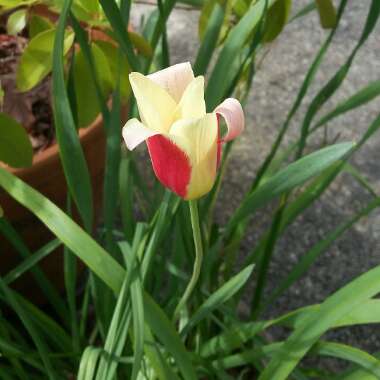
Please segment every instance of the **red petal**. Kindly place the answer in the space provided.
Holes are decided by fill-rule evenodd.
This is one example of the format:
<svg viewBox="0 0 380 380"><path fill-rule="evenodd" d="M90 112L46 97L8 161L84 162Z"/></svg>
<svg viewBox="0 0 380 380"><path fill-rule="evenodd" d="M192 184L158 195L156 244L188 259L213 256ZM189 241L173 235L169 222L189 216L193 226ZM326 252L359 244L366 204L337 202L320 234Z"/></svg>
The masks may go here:
<svg viewBox="0 0 380 380"><path fill-rule="evenodd" d="M157 177L162 184L183 198L187 195L187 187L190 181L191 173L191 167L189 159L181 149L171 141L162 135L156 135L147 139L147 144L152 163L153 169Z"/></svg>

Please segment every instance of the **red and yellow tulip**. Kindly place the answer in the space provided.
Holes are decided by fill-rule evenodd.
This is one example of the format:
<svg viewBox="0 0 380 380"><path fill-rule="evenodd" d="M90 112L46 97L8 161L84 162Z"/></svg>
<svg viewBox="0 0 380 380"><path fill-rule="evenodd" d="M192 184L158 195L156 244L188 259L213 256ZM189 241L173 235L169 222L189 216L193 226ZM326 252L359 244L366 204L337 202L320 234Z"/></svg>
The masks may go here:
<svg viewBox="0 0 380 380"><path fill-rule="evenodd" d="M194 77L190 63L182 63L146 76L136 72L131 73L129 77L132 89L137 101L141 122L137 119L130 119L123 128L123 136L127 146L131 150L144 141L146 141L155 174L162 184L186 200L199 198L210 191L215 181L222 143L234 139L244 130L244 116L241 105L236 99L231 98L225 99L212 113L207 113L204 98L204 76ZM219 128L219 116L225 119L228 130L224 137L220 137Z"/></svg>

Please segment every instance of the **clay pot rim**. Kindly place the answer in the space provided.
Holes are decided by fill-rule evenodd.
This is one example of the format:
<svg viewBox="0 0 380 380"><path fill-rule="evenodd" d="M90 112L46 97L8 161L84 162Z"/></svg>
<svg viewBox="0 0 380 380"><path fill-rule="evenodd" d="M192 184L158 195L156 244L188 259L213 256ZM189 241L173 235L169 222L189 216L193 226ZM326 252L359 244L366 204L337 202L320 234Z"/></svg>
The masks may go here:
<svg viewBox="0 0 380 380"><path fill-rule="evenodd" d="M55 141L52 145L45 149L35 154L34 153L32 165L29 167L17 168L13 168L9 166L5 166L6 170L19 177L22 178L38 171L45 166L45 161L55 160L59 154L59 147L57 142ZM86 140L90 136L97 131L97 129L103 127L103 121L102 116L100 113L95 119L88 127L80 128L78 132L80 141Z"/></svg>

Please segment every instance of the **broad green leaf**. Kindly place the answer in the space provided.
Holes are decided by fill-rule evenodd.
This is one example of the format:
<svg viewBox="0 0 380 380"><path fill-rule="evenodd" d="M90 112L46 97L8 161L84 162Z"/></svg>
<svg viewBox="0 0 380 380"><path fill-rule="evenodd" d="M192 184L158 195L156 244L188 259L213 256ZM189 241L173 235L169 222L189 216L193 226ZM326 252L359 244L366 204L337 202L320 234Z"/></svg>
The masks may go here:
<svg viewBox="0 0 380 380"><path fill-rule="evenodd" d="M153 54L153 51L151 46L147 40L140 34L136 33L132 31L129 31L128 34L129 37L131 42L139 53L146 58L152 58Z"/></svg>
<svg viewBox="0 0 380 380"><path fill-rule="evenodd" d="M65 29L67 19L69 15L71 4L71 0L66 0L61 11L54 42L53 59L53 73L52 77L53 87L53 104L55 128L62 163L67 184L71 195L77 208L87 231L91 231L93 226L93 203L91 181L87 165L77 132L67 92L64 74L64 51Z"/></svg>
<svg viewBox="0 0 380 380"><path fill-rule="evenodd" d="M16 35L22 31L25 28L26 24L27 13L26 9L19 9L13 13L8 17L7 24L7 33L10 35Z"/></svg>
<svg viewBox="0 0 380 380"><path fill-rule="evenodd" d="M277 173L256 189L254 192L247 196L228 223L227 232L231 232L231 229L240 221L275 197L294 188L302 184L309 179L318 174L331 165L346 155L354 145L351 143L340 143L325 148L315 152L291 164Z"/></svg>
<svg viewBox="0 0 380 380"><path fill-rule="evenodd" d="M16 200L32 212L74 253L115 292L119 291L124 275L124 271L120 265L94 240L80 227L61 210L50 201L28 185L4 169L0 167L0 186L12 196Z"/></svg>
<svg viewBox="0 0 380 380"><path fill-rule="evenodd" d="M114 88L117 82L118 76L118 66L119 52L117 48L112 43L104 41L98 41L94 42L102 51L108 62L110 70L111 78L111 82ZM130 70L126 57L121 57L120 89L121 101L124 105L127 101L131 92L130 84L128 77Z"/></svg>
<svg viewBox="0 0 380 380"><path fill-rule="evenodd" d="M40 0L0 0L0 7L3 7L4 10L10 10L14 8L17 8L21 6L27 6L37 2Z"/></svg>
<svg viewBox="0 0 380 380"><path fill-rule="evenodd" d="M29 38L32 39L39 34L43 32L54 28L54 26L52 22L48 19L39 15L35 14L33 14L30 18L28 24L28 26Z"/></svg>
<svg viewBox="0 0 380 380"><path fill-rule="evenodd" d="M49 74L52 68L52 56L55 34L55 29L47 30L38 34L30 40L28 45L22 55L17 69L16 78L16 83L19 90L23 92L29 90L39 83L41 80ZM65 33L63 52L66 54L72 46L74 39L74 35L70 30Z"/></svg>
<svg viewBox="0 0 380 380"><path fill-rule="evenodd" d="M78 124L79 128L83 128L89 126L99 114L101 110L97 96L90 69L82 50L79 50L76 54L74 64L74 82L77 105ZM99 80L100 88L104 98L108 96L111 90L112 77L108 61L102 49L101 49L93 42L90 47L93 57L97 75Z"/></svg>
<svg viewBox="0 0 380 380"><path fill-rule="evenodd" d="M281 32L285 26L288 20L291 10L292 0L279 0L270 8L266 17L266 23L264 31L263 42L272 42Z"/></svg>
<svg viewBox="0 0 380 380"><path fill-rule="evenodd" d="M248 280L253 270L254 265L250 265L233 277L207 298L190 319L185 327L182 332L182 335L186 336L190 329L211 313L236 294L243 286Z"/></svg>
<svg viewBox="0 0 380 380"><path fill-rule="evenodd" d="M333 28L336 26L337 22L336 11L333 3L332 0L315 0L319 14L320 20L322 27L328 29Z"/></svg>
<svg viewBox="0 0 380 380"><path fill-rule="evenodd" d="M16 121L7 115L0 112L0 160L13 167L26 167L32 165L33 153L33 149L26 130Z"/></svg>

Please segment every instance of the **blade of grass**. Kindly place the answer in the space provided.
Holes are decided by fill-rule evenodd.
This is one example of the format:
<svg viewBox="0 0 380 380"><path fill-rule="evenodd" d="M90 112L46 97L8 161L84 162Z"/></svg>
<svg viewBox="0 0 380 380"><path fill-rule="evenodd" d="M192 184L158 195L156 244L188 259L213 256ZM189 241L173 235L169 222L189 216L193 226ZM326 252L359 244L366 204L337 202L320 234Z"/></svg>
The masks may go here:
<svg viewBox="0 0 380 380"><path fill-rule="evenodd" d="M304 255L302 257L300 261L295 265L290 273L271 294L268 298L265 304L264 309L282 294L293 284L307 272L307 271L319 256L322 253L344 233L348 230L359 220L363 217L368 215L372 211L378 207L380 207L380 198L375 199L357 213L349 220L339 226L328 234L327 237L320 241Z"/></svg>
<svg viewBox="0 0 380 380"><path fill-rule="evenodd" d="M318 311L314 313L292 333L282 347L280 351L276 353L260 376L258 380L279 380L286 379L291 372L302 358L310 349L315 342L341 318L355 307L357 307L375 295L380 291L380 267L376 267L358 277L326 299L321 305Z"/></svg>
<svg viewBox="0 0 380 380"><path fill-rule="evenodd" d="M121 48L128 60L128 63L133 71L139 71L139 63L133 49L133 46L129 38L127 31L127 26L124 22L123 17L115 1L113 0L100 0L100 3L103 9L105 14L113 29L113 31L118 41Z"/></svg>
<svg viewBox="0 0 380 380"><path fill-rule="evenodd" d="M54 239L32 254L24 260L17 266L8 272L3 278L5 285L9 285L20 277L26 272L30 270L39 262L46 257L51 253L62 244L56 239Z"/></svg>
<svg viewBox="0 0 380 380"><path fill-rule="evenodd" d="M333 76L324 86L313 99L305 115L301 129L301 136L296 157L298 158L302 156L306 143L311 123L316 114L325 103L337 90L345 79L348 72L357 53L372 32L376 24L380 14L380 3L376 0L372 0L365 25L360 38L346 61Z"/></svg>
<svg viewBox="0 0 380 380"><path fill-rule="evenodd" d="M208 21L207 26L204 37L198 51L193 67L194 73L196 76L205 74L209 65L218 41L220 32L223 24L225 13L225 8L221 6L218 2L215 2L214 8Z"/></svg>
<svg viewBox="0 0 380 380"><path fill-rule="evenodd" d="M345 156L354 146L350 143L340 143L328 147L315 152L291 164L277 173L269 179L263 185L259 187L244 200L234 214L227 225L225 235L228 236L240 221L275 197L284 193L303 183L312 177L318 174L338 160Z"/></svg>
<svg viewBox="0 0 380 380"><path fill-rule="evenodd" d="M186 336L193 327L208 315L214 311L212 310L218 309L222 304L226 302L234 296L238 291L248 280L252 273L254 266L250 265L234 276L221 287L207 298L197 310L187 323L181 333L182 336Z"/></svg>
<svg viewBox="0 0 380 380"><path fill-rule="evenodd" d="M246 42L247 39L260 20L265 8L266 0L260 0L255 3L238 23L237 25L232 28L226 40L223 48L216 62L213 70L211 74L205 95L206 102L208 109L212 110L220 103L224 96L230 85L225 79L231 65L235 60ZM269 9L275 2L275 0L268 1Z"/></svg>
<svg viewBox="0 0 380 380"><path fill-rule="evenodd" d="M76 255L115 292L119 291L124 275L124 271L121 266L80 227L74 222L61 210L46 198L19 179L4 169L0 167L0 186L4 188L12 197L31 211Z"/></svg>
<svg viewBox="0 0 380 380"><path fill-rule="evenodd" d="M48 349L45 343L41 337L36 330L33 324L28 317L27 313L25 311L19 303L14 295L14 292L6 285L0 276L0 288L3 293L7 299L10 305L15 312L18 316L26 329L27 330L37 349L45 368L47 377L52 380L59 379L54 369L54 366L50 359L48 355Z"/></svg>
<svg viewBox="0 0 380 380"><path fill-rule="evenodd" d="M39 266L33 266L31 269L31 273L48 301L52 306L63 322L67 325L68 321L67 317L68 313L66 306L56 289ZM9 222L5 218L0 218L0 231L5 237L20 254L25 259L32 257L32 254L24 243L22 238Z"/></svg>
<svg viewBox="0 0 380 380"><path fill-rule="evenodd" d="M72 0L65 0L62 7L57 27L55 38L53 53L53 68L52 72L53 90L53 99L54 119L58 144L63 167L69 190L81 216L85 227L87 231L91 231L93 220L93 214L92 191L90 178L88 169L76 129L66 89L64 74L63 49L63 43L66 24L70 10Z"/></svg>

